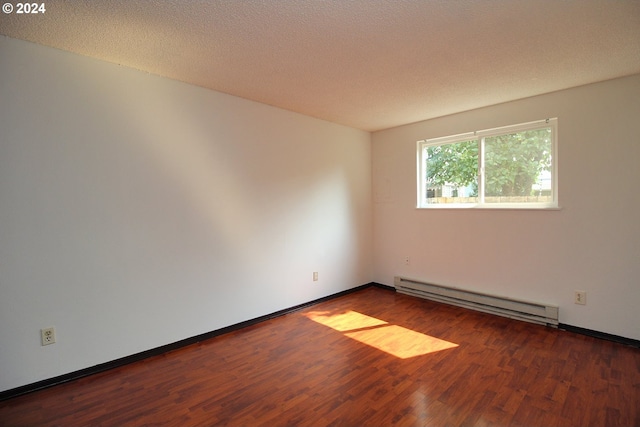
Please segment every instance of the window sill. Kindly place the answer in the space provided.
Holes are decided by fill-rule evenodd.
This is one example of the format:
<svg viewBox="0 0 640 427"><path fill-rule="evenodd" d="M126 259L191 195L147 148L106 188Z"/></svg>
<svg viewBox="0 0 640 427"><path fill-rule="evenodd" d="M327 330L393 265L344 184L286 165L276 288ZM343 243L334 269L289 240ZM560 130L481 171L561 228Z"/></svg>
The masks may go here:
<svg viewBox="0 0 640 427"><path fill-rule="evenodd" d="M528 210L557 211L562 210L561 206L545 204L528 205L500 204L469 205L451 204L436 204L438 205L424 206L419 206L415 209L422 210L496 210Z"/></svg>

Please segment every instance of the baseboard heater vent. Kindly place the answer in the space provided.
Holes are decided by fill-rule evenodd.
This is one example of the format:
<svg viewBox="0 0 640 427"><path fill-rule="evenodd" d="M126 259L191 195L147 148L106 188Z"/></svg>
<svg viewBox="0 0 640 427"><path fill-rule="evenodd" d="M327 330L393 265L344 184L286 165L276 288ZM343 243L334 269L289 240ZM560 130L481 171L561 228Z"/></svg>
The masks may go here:
<svg viewBox="0 0 640 427"><path fill-rule="evenodd" d="M450 287L436 285L401 277L394 277L394 285L397 292L436 301L519 320L556 327L558 326L558 307L549 305L518 300Z"/></svg>

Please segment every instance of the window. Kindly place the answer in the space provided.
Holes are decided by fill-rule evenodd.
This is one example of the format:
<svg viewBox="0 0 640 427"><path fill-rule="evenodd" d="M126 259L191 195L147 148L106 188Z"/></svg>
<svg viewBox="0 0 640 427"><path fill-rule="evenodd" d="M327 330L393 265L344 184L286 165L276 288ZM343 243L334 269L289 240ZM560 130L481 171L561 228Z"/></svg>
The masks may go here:
<svg viewBox="0 0 640 427"><path fill-rule="evenodd" d="M537 208L557 208L557 118L540 121L427 140L418 142L418 208L442 207Z"/></svg>

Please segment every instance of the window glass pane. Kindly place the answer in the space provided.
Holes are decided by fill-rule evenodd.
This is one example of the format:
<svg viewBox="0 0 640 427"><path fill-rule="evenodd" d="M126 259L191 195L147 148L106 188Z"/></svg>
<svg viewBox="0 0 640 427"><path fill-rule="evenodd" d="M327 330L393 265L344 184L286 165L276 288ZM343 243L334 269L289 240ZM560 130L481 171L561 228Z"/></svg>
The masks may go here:
<svg viewBox="0 0 640 427"><path fill-rule="evenodd" d="M484 187L485 203L547 203L553 201L552 187L552 131L550 127L534 130L530 130L484 138L484 168L485 176Z"/></svg>
<svg viewBox="0 0 640 427"><path fill-rule="evenodd" d="M470 140L455 143L429 146L424 147L423 157L425 161L425 176L426 184L424 188L425 194L423 195L427 204L450 203L477 203L478 189L478 140Z"/></svg>

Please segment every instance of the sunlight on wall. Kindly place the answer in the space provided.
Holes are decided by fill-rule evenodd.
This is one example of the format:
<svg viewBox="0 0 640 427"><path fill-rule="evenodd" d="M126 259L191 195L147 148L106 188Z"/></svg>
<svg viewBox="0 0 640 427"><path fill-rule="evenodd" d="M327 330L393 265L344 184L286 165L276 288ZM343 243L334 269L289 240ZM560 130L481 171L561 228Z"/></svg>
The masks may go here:
<svg viewBox="0 0 640 427"><path fill-rule="evenodd" d="M144 99L133 97L125 103L118 102L131 125L138 129L141 136L136 142L150 160L181 192L186 202L191 205L190 212L196 212L205 217L211 225L210 232L216 237L222 237L229 248L247 244L256 230L250 228L257 223L255 206L247 199L249 183L245 182L232 162L227 159L228 155L217 148L217 144L213 141L209 122L204 122L198 117L193 117L188 110L184 110L168 93L147 93ZM160 121L163 125L157 126Z"/></svg>
<svg viewBox="0 0 640 427"><path fill-rule="evenodd" d="M222 239L227 248L246 257L263 255L265 241L258 241L264 234L265 218L271 218L270 228L286 242L297 242L300 236L306 236L312 247L320 253L335 254L336 248L344 248L345 256L335 259L350 259L353 225L351 197L347 190L345 172L342 167L315 162L307 162L304 167L292 172L287 170L302 152L293 150L290 160L287 152L272 153L268 150L251 148L251 142L241 140L245 133L233 134L228 132L229 124L218 126L215 121L224 119L211 113L194 111L197 101L187 107L173 99L171 92L148 92L144 99L133 97L124 103L118 100L126 120L140 135L134 151L148 161L176 188L187 206L186 211L200 215L210 227L206 231L216 239ZM281 144L280 151L289 147L285 144ZM202 109L206 110L209 104L203 103ZM257 127L266 125L257 122Z"/></svg>
<svg viewBox="0 0 640 427"><path fill-rule="evenodd" d="M311 312L305 316L311 320L341 332L348 337L402 359L405 359L457 347L457 344L426 335L397 325L391 325L382 320L353 311L347 311L339 314L332 314L325 312Z"/></svg>

